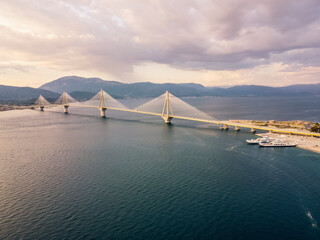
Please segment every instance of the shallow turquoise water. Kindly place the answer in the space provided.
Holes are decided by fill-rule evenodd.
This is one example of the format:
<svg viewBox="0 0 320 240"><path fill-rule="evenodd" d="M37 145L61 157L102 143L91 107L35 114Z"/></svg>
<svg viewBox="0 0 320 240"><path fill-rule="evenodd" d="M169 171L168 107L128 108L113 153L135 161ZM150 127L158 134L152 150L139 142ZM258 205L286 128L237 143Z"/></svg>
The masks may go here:
<svg viewBox="0 0 320 240"><path fill-rule="evenodd" d="M65 115L61 113L30 111L0 113L0 239L320 239L320 155L296 148L268 149L245 145L245 139L252 138L252 134L248 132L221 131L213 127L204 126L189 126L183 122L175 121L172 126L168 126L157 120L119 120L112 116L108 119L100 119L98 115L84 116L81 112Z"/></svg>

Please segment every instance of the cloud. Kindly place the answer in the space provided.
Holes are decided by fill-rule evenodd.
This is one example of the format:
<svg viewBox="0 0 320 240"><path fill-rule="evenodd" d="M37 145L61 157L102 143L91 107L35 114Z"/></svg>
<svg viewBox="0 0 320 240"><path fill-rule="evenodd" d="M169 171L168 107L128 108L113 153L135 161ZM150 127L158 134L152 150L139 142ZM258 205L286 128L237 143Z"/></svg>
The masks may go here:
<svg viewBox="0 0 320 240"><path fill-rule="evenodd" d="M181 1L159 0L142 1L138 0L76 0L62 1L54 0L38 1L12 0L0 2L0 44L1 54L12 61L23 61L32 64L40 64L52 69L62 70L82 70L107 72L116 76L132 72L135 66L147 63L164 64L178 69L193 70L221 71L251 69L261 66L277 63L284 65L299 65L303 67L317 67L320 63L319 55L320 43L320 5L318 0L293 1L289 0L266 0L262 1L248 0L237 1L227 0L185 0Z"/></svg>
<svg viewBox="0 0 320 240"><path fill-rule="evenodd" d="M20 72L29 72L29 71L34 69L35 68L31 65L20 63L14 62L0 61L0 74L6 74L8 72L13 72L11 71Z"/></svg>

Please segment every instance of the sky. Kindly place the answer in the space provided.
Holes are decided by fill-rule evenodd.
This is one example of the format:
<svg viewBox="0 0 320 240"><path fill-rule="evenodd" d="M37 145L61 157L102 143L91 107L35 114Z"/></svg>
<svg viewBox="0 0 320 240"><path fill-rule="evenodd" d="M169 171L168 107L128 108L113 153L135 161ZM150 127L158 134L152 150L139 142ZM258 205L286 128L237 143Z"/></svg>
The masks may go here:
<svg viewBox="0 0 320 240"><path fill-rule="evenodd" d="M128 83L149 81L159 83L169 82L174 83L190 82L202 84L206 86L228 86L249 84L273 86L283 86L295 84L320 83L320 0L178 0L40 0L2 0L0 4L0 85L6 85L38 87L45 83L64 76L75 75L85 77L96 77Z"/></svg>

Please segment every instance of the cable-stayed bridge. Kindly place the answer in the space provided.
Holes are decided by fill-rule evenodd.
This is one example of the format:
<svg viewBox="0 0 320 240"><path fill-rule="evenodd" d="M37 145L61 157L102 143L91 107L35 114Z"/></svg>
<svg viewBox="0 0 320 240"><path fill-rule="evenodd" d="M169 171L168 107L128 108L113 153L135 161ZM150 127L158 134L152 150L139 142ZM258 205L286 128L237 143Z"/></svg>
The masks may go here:
<svg viewBox="0 0 320 240"><path fill-rule="evenodd" d="M131 109L127 107L115 99L103 90L102 90L91 99L83 102L79 102L73 98L67 93L65 92L52 104L46 100L41 94L34 104L39 107L42 112L45 107L49 107L62 106L64 113L68 113L68 107L99 108L101 117L105 118L107 110L112 110L135 113L157 116L162 118L169 125L173 119L179 119L220 125L220 128L224 130L228 130L230 126L234 127L234 130L238 131L242 128L246 128L253 132L259 130L282 133L289 134L303 135L307 136L320 137L318 133L307 132L296 130L288 130L269 127L264 127L248 124L241 124L229 121L222 121L194 107L168 92L165 93L138 107Z"/></svg>

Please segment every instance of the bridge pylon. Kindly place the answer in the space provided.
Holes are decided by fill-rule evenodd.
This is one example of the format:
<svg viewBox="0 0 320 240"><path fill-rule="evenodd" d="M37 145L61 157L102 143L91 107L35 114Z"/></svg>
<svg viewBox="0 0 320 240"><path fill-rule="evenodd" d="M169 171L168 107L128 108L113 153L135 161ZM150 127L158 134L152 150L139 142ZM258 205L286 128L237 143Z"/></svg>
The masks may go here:
<svg viewBox="0 0 320 240"><path fill-rule="evenodd" d="M106 117L106 113L107 107L106 100L105 98L103 89L101 89L99 104L100 114L101 112L101 117L104 118Z"/></svg>
<svg viewBox="0 0 320 240"><path fill-rule="evenodd" d="M55 102L55 105L61 105L63 108L65 114L68 114L68 109L72 103L76 103L78 101L76 100L69 95L65 90Z"/></svg>
<svg viewBox="0 0 320 240"><path fill-rule="evenodd" d="M69 103L67 98L67 94L65 90L63 93L62 100L62 104L64 109L64 113L67 114L68 114Z"/></svg>
<svg viewBox="0 0 320 240"><path fill-rule="evenodd" d="M37 100L36 100L35 104L37 104L39 106L40 110L40 111L44 111L45 105L51 104L42 96L41 94Z"/></svg>
<svg viewBox="0 0 320 240"><path fill-rule="evenodd" d="M174 114L173 113L172 106L170 101L170 97L169 97L170 95L168 91L166 91L166 97L163 108L162 114L161 116L164 120L166 124L170 124Z"/></svg>

